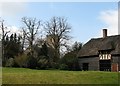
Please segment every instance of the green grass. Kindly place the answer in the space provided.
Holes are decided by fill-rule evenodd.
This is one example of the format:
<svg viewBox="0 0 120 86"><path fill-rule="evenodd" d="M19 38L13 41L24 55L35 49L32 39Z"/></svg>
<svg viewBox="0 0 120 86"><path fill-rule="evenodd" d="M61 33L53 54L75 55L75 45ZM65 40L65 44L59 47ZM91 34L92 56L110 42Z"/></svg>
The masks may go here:
<svg viewBox="0 0 120 86"><path fill-rule="evenodd" d="M0 86L2 83L2 67L0 67Z"/></svg>
<svg viewBox="0 0 120 86"><path fill-rule="evenodd" d="M3 77L2 82L4 84L117 84L118 82L118 73L116 72L108 72L92 71L69 71L53 70L36 70L21 68L3 68L2 71L3 74L2 79Z"/></svg>

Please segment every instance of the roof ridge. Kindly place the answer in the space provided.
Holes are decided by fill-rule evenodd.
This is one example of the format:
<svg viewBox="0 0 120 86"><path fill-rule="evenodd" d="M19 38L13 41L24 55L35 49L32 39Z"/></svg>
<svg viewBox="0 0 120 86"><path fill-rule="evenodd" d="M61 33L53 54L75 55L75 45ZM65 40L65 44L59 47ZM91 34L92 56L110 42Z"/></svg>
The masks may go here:
<svg viewBox="0 0 120 86"><path fill-rule="evenodd" d="M105 38L112 37L120 36L120 35L110 35L112 36L108 36ZM106 39L102 37L98 37L100 38L90 38L93 39Z"/></svg>

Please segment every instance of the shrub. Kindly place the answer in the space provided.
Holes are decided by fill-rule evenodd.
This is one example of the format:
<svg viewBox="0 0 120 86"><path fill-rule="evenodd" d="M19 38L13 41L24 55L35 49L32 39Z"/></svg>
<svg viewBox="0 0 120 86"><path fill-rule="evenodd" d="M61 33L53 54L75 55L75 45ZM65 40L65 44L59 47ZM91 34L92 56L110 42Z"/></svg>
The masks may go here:
<svg viewBox="0 0 120 86"><path fill-rule="evenodd" d="M36 58L32 56L28 56L27 63L27 67L33 69L35 69L37 66L37 59Z"/></svg>
<svg viewBox="0 0 120 86"><path fill-rule="evenodd" d="M14 66L14 59L13 58L9 58L6 62L6 66L5 64L6 67L10 67Z"/></svg>
<svg viewBox="0 0 120 86"><path fill-rule="evenodd" d="M62 70L68 70L68 66L65 64L61 64L59 69Z"/></svg>
<svg viewBox="0 0 120 86"><path fill-rule="evenodd" d="M54 69L59 69L59 63L53 62L51 62L51 67Z"/></svg>
<svg viewBox="0 0 120 86"><path fill-rule="evenodd" d="M27 55L23 53L24 54L19 54L19 55L15 57L15 66L22 67L27 67L27 61L28 63L27 59L28 61L28 56Z"/></svg>
<svg viewBox="0 0 120 86"><path fill-rule="evenodd" d="M40 56L38 62L37 60L37 65L38 69L46 69L50 67L50 64L48 58L45 56Z"/></svg>
<svg viewBox="0 0 120 86"><path fill-rule="evenodd" d="M60 59L61 68L63 66L63 69L65 69L68 70L66 69L71 70L80 70L79 63L78 62L78 58L76 56L76 52L71 52L67 53L63 58ZM63 65L63 64L64 64L65 65ZM65 66L66 65L68 66Z"/></svg>

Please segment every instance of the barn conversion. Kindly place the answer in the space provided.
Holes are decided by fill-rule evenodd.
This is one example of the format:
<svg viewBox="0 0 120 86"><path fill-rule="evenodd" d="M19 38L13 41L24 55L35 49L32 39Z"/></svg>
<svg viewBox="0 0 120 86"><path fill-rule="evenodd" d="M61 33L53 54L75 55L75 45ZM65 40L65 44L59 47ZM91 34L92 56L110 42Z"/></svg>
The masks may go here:
<svg viewBox="0 0 120 86"><path fill-rule="evenodd" d="M96 70L100 71L98 70L103 71L120 71L120 35L108 36L107 35L107 29L103 29L103 37L101 38L96 38L92 39L85 44L79 52L78 54L79 62L80 66L82 70Z"/></svg>

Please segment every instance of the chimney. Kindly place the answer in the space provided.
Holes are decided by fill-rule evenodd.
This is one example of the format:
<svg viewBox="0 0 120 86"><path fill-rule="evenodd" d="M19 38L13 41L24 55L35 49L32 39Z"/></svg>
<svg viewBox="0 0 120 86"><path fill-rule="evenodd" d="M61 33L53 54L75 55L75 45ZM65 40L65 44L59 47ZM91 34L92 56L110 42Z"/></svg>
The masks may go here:
<svg viewBox="0 0 120 86"><path fill-rule="evenodd" d="M103 38L107 37L107 29L103 29Z"/></svg>

